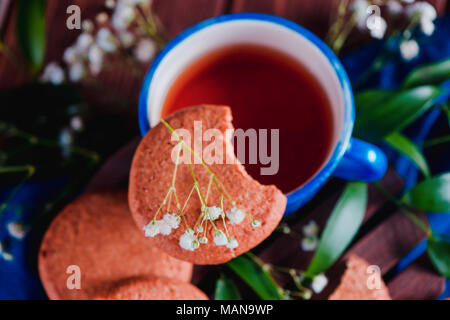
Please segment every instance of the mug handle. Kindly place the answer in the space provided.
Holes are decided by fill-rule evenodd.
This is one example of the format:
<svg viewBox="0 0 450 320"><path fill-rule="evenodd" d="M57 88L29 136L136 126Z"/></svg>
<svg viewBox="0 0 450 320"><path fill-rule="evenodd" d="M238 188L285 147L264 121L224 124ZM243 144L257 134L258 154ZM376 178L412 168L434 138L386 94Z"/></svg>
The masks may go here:
<svg viewBox="0 0 450 320"><path fill-rule="evenodd" d="M349 145L342 159L333 173L333 176L347 180L352 180L368 182L374 182L382 179L386 172L388 164L386 156L382 150L376 146L355 138L351 138Z"/></svg>

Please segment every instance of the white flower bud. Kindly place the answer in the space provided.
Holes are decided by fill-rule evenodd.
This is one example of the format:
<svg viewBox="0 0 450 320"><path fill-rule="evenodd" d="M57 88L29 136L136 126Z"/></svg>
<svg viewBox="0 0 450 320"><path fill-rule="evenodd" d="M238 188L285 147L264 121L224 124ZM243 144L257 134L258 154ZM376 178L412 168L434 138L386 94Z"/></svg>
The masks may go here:
<svg viewBox="0 0 450 320"><path fill-rule="evenodd" d="M196 229L198 233L203 233L204 229L202 225L201 225L196 228Z"/></svg>
<svg viewBox="0 0 450 320"><path fill-rule="evenodd" d="M80 59L77 48L72 46L66 48L63 54L63 61L68 64L72 64L80 60Z"/></svg>
<svg viewBox="0 0 450 320"><path fill-rule="evenodd" d="M125 31L119 34L119 38L124 48L130 48L134 43L135 39L133 33Z"/></svg>
<svg viewBox="0 0 450 320"><path fill-rule="evenodd" d="M43 82L49 82L55 85L58 85L64 82L65 78L64 72L62 68L56 63L55 62L51 62L46 66L40 79Z"/></svg>
<svg viewBox="0 0 450 320"><path fill-rule="evenodd" d="M406 7L406 12L409 17L413 17L414 16L419 15L420 19L424 19L433 21L437 18L437 14L436 10L433 5L427 2L423 1L419 1L410 5Z"/></svg>
<svg viewBox="0 0 450 320"><path fill-rule="evenodd" d="M403 7L400 2L397 1L399 0L389 0L386 4L387 9L389 13L393 15L397 15L401 13L403 9Z"/></svg>
<svg viewBox="0 0 450 320"><path fill-rule="evenodd" d="M168 224L163 220L158 220L157 223L159 230L159 232L163 235L169 235L171 233L172 229L169 224Z"/></svg>
<svg viewBox="0 0 450 320"><path fill-rule="evenodd" d="M84 32L88 32L89 33L93 31L94 29L94 25L91 20L86 20L82 21L82 29Z"/></svg>
<svg viewBox="0 0 450 320"><path fill-rule="evenodd" d="M206 210L206 215L205 215L207 219L213 220L213 221L218 219L222 216L223 212L221 208L214 206L210 207L209 206Z"/></svg>
<svg viewBox="0 0 450 320"><path fill-rule="evenodd" d="M303 251L313 251L317 248L318 242L318 238L315 236L308 236L304 238L303 238L301 242L301 246Z"/></svg>
<svg viewBox="0 0 450 320"><path fill-rule="evenodd" d="M73 116L70 121L70 125L72 129L72 130L76 131L80 131L82 130L84 125L83 126L83 121L81 117L79 116Z"/></svg>
<svg viewBox="0 0 450 320"><path fill-rule="evenodd" d="M369 4L367 0L355 0L352 4L352 9L354 13L355 18L358 29L364 29L366 26L366 20L368 16L367 9L369 6Z"/></svg>
<svg viewBox="0 0 450 320"><path fill-rule="evenodd" d="M231 250L232 250L238 247L238 243L236 239L231 237L228 239L228 243L225 245Z"/></svg>
<svg viewBox="0 0 450 320"><path fill-rule="evenodd" d="M256 228L261 226L261 222L260 221L255 219L255 220L252 221L252 227Z"/></svg>
<svg viewBox="0 0 450 320"><path fill-rule="evenodd" d="M309 224L304 225L302 229L305 236L314 236L318 235L319 229L318 225L317 224L314 220L312 220L307 223Z"/></svg>
<svg viewBox="0 0 450 320"><path fill-rule="evenodd" d="M422 31L425 35L430 36L434 33L435 27L434 23L432 20L426 19L422 19L420 23L420 26Z"/></svg>
<svg viewBox="0 0 450 320"><path fill-rule="evenodd" d="M145 232L145 236L148 237L154 237L158 234L160 233L159 227L157 223L153 220L149 223L149 224L143 227L143 228Z"/></svg>
<svg viewBox="0 0 450 320"><path fill-rule="evenodd" d="M243 220L245 217L245 212L235 207L233 207L233 208L227 211L226 214L227 218L230 220L230 224L240 224Z"/></svg>
<svg viewBox="0 0 450 320"><path fill-rule="evenodd" d="M113 9L115 5L115 0L106 0L105 2L105 6L109 9Z"/></svg>
<svg viewBox="0 0 450 320"><path fill-rule="evenodd" d="M202 236L204 237L200 238L199 242L202 244L207 244L208 242L208 240L206 236Z"/></svg>
<svg viewBox="0 0 450 320"><path fill-rule="evenodd" d="M214 234L214 243L218 246L223 246L228 244L228 240L226 235L222 231L218 230L216 230Z"/></svg>
<svg viewBox="0 0 450 320"><path fill-rule="evenodd" d="M94 44L89 50L88 58L89 58L90 65L90 69L93 75L96 75L100 73L103 63L103 59L104 53L102 49L98 46Z"/></svg>
<svg viewBox="0 0 450 320"><path fill-rule="evenodd" d="M74 82L78 82L82 79L85 74L85 68L82 62L75 62L69 66L69 72L68 70L70 82L71 81Z"/></svg>
<svg viewBox="0 0 450 320"><path fill-rule="evenodd" d="M10 252L6 252L6 251L2 253L2 256L5 261L13 261L14 257L13 256Z"/></svg>
<svg viewBox="0 0 450 320"><path fill-rule="evenodd" d="M179 243L180 247L186 250L192 251L196 250L199 246L199 243L195 235L193 230L189 228L185 232L180 238Z"/></svg>
<svg viewBox="0 0 450 320"><path fill-rule="evenodd" d="M326 286L328 284L328 280L326 276L324 274L320 274L316 276L315 276L312 282L311 287L313 291L317 294L323 291L323 290Z"/></svg>
<svg viewBox="0 0 450 320"><path fill-rule="evenodd" d="M385 19L379 16L373 16L369 17L373 20L373 23L368 24L368 28L370 26L369 31L370 29L370 34L373 38L378 39L382 39L384 36L386 32L387 28L387 23Z"/></svg>
<svg viewBox="0 0 450 320"><path fill-rule="evenodd" d="M419 47L418 43L414 40L406 40L401 42L400 47L400 52L403 59L407 61L411 60L419 55Z"/></svg>
<svg viewBox="0 0 450 320"><path fill-rule="evenodd" d="M97 45L103 50L110 53L115 51L117 49L116 40L111 32L108 28L101 28L98 32L96 38Z"/></svg>
<svg viewBox="0 0 450 320"><path fill-rule="evenodd" d="M150 62L153 58L155 55L157 51L157 47L154 41L149 39L141 39L134 50L134 54L137 60L142 63Z"/></svg>
<svg viewBox="0 0 450 320"><path fill-rule="evenodd" d="M92 35L84 32L79 35L75 44L76 51L84 55L88 54L89 50L91 46L94 42L94 39Z"/></svg>
<svg viewBox="0 0 450 320"><path fill-rule="evenodd" d="M127 3L122 1L121 1L119 2L118 2L112 16L112 24L115 29L119 31L127 29L128 27L135 17L135 12L134 7Z"/></svg>
<svg viewBox="0 0 450 320"><path fill-rule="evenodd" d="M11 237L15 238L19 240L22 240L25 236L27 232L27 231L26 227L22 224L17 222L11 222L7 224L7 229Z"/></svg>
<svg viewBox="0 0 450 320"><path fill-rule="evenodd" d="M169 213L171 214L165 214L163 218L163 219L167 225L169 225L171 228L176 229L178 228L181 221L181 217L174 213Z"/></svg>

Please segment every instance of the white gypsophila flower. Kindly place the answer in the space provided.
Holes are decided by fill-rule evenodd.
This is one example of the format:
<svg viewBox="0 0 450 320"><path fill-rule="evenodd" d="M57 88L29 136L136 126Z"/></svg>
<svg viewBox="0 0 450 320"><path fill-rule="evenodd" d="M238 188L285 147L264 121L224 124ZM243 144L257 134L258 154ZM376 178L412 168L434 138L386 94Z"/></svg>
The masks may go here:
<svg viewBox="0 0 450 320"><path fill-rule="evenodd" d="M303 232L305 236L315 236L317 235L319 231L319 227L315 221L314 220L310 220L307 224L302 227Z"/></svg>
<svg viewBox="0 0 450 320"><path fill-rule="evenodd" d="M354 12L354 16L356 20L356 24L358 29L362 30L366 28L366 21L368 16L367 9L370 5L367 0L357 0L353 2L352 7L352 11Z"/></svg>
<svg viewBox="0 0 450 320"><path fill-rule="evenodd" d="M82 79L85 74L85 67L83 63L81 62L75 62L69 66L68 74L69 78L70 81L74 82L78 82Z"/></svg>
<svg viewBox="0 0 450 320"><path fill-rule="evenodd" d="M157 47L155 42L153 40L147 39L141 39L137 45L134 50L134 55L139 62L145 63L151 61L155 55L157 51Z"/></svg>
<svg viewBox="0 0 450 320"><path fill-rule="evenodd" d="M78 37L75 44L75 47L78 53L83 55L87 55L90 49L92 44L94 43L94 39L92 35L88 33L82 32Z"/></svg>
<svg viewBox="0 0 450 320"><path fill-rule="evenodd" d="M387 28L387 23L385 19L381 17L377 16L373 16L372 19L374 19L374 23L373 24L369 24L370 28L369 28L371 36L376 39L382 39L384 36L386 32Z"/></svg>
<svg viewBox="0 0 450 320"><path fill-rule="evenodd" d="M436 19L437 18L437 14L436 10L433 5L427 2L421 1L412 4L406 7L406 11L407 15L411 18L417 15L419 15L420 19L428 20L432 21Z"/></svg>
<svg viewBox="0 0 450 320"><path fill-rule="evenodd" d="M116 3L115 4L115 0L106 0L105 3L105 7L107 7L109 9L113 9Z"/></svg>
<svg viewBox="0 0 450 320"><path fill-rule="evenodd" d="M230 222L230 224L239 224L244 220L246 213L238 208L234 207L233 208L227 211L226 214L226 215Z"/></svg>
<svg viewBox="0 0 450 320"><path fill-rule="evenodd" d="M11 222L7 224L7 229L10 236L19 240L22 240L25 236L27 232L27 228L22 224L17 222Z"/></svg>
<svg viewBox="0 0 450 320"><path fill-rule="evenodd" d="M174 213L170 213L164 215L163 219L171 228L176 229L178 228L181 221L181 217Z"/></svg>
<svg viewBox="0 0 450 320"><path fill-rule="evenodd" d="M94 46L93 44L89 50L88 57L88 59L90 64L89 66L91 71L93 75L96 75L100 73L103 63L104 52L103 51L100 47L94 44Z"/></svg>
<svg viewBox="0 0 450 320"><path fill-rule="evenodd" d="M14 257L13 256L10 252L5 252L7 251L3 252L2 253L2 258L6 261L13 261Z"/></svg>
<svg viewBox="0 0 450 320"><path fill-rule="evenodd" d="M129 48L134 45L135 38L133 33L126 31L119 33L119 39L122 46L128 49Z"/></svg>
<svg viewBox="0 0 450 320"><path fill-rule="evenodd" d="M255 220L252 221L252 227L256 228L261 226L261 222L260 221L255 219Z"/></svg>
<svg viewBox="0 0 450 320"><path fill-rule="evenodd" d="M193 251L192 240L193 236L189 234L185 233L180 237L179 242L180 247L186 250L188 250Z"/></svg>
<svg viewBox="0 0 450 320"><path fill-rule="evenodd" d="M156 222L157 221L152 220L149 224L143 227L143 229L145 232L145 237L154 237L160 233L159 226Z"/></svg>
<svg viewBox="0 0 450 320"><path fill-rule="evenodd" d="M55 62L50 62L45 68L42 75L41 76L40 81L45 82L49 82L55 85L58 85L64 82L65 78L64 72L62 68Z"/></svg>
<svg viewBox="0 0 450 320"><path fill-rule="evenodd" d="M75 116L70 119L70 126L72 130L77 131L81 131L83 128L84 127L82 118L79 116Z"/></svg>
<svg viewBox="0 0 450 320"><path fill-rule="evenodd" d="M214 233L214 243L218 246L223 246L227 245L228 241L227 237L224 232L223 232L220 230L216 230Z"/></svg>
<svg viewBox="0 0 450 320"><path fill-rule="evenodd" d="M405 40L401 42L400 47L400 51L401 55L404 60L409 61L413 59L418 56L420 49L418 43L414 40Z"/></svg>
<svg viewBox="0 0 450 320"><path fill-rule="evenodd" d="M393 15L397 15L401 13L403 11L403 7L401 3L396 0L389 0L386 4L387 9L389 13Z"/></svg>
<svg viewBox="0 0 450 320"><path fill-rule="evenodd" d="M73 141L73 136L70 129L67 128L63 128L60 132L58 140L60 146L65 147L67 147L71 145Z"/></svg>
<svg viewBox="0 0 450 320"><path fill-rule="evenodd" d="M303 238L301 242L301 247L303 251L313 251L317 248L318 242L318 238L315 236L308 236L304 238Z"/></svg>
<svg viewBox="0 0 450 320"><path fill-rule="evenodd" d="M317 294L323 291L323 290L326 286L328 284L328 280L326 276L324 274L320 274L316 276L315 276L312 282L311 287L313 291Z"/></svg>
<svg viewBox="0 0 450 320"><path fill-rule="evenodd" d="M207 244L208 242L208 240L206 236L202 236L204 237L200 238L199 242L202 244Z"/></svg>
<svg viewBox="0 0 450 320"><path fill-rule="evenodd" d="M231 237L228 239L228 243L226 244L227 248L230 248L228 249L232 250L238 247L238 243L236 239Z"/></svg>
<svg viewBox="0 0 450 320"><path fill-rule="evenodd" d="M206 218L214 221L215 220L219 219L223 213L222 209L218 207L214 206L210 207L207 207L206 210L206 215L205 213Z"/></svg>
<svg viewBox="0 0 450 320"><path fill-rule="evenodd" d="M104 25L108 22L109 18L109 15L105 12L101 12L96 15L95 19L98 25Z"/></svg>
<svg viewBox="0 0 450 320"><path fill-rule="evenodd" d="M116 40L114 36L108 28L100 28L97 34L96 39L97 44L100 48L106 52L110 53L115 51L117 49Z"/></svg>
<svg viewBox="0 0 450 320"><path fill-rule="evenodd" d="M163 220L157 220L157 224L159 229L160 234L165 235L169 235L171 233L172 229L169 224L168 224Z"/></svg>
<svg viewBox="0 0 450 320"><path fill-rule="evenodd" d="M420 24L421 30L425 35L430 36L434 33L435 27L435 25L433 21L431 20L421 20Z"/></svg>
<svg viewBox="0 0 450 320"><path fill-rule="evenodd" d="M201 225L196 228L196 229L198 233L203 233L204 229L202 225Z"/></svg>
<svg viewBox="0 0 450 320"><path fill-rule="evenodd" d="M77 48L73 46L69 46L71 47L66 48L63 54L63 61L68 64L71 64L76 62L79 61L79 54Z"/></svg>
<svg viewBox="0 0 450 320"><path fill-rule="evenodd" d="M127 29L135 17L135 9L131 4L126 1L118 1L118 2L114 11L112 15L112 24L115 29L119 31Z"/></svg>
<svg viewBox="0 0 450 320"><path fill-rule="evenodd" d="M94 25L92 21L90 20L83 20L82 23L82 29L84 32L88 32L89 33L93 31L94 29Z"/></svg>
<svg viewBox="0 0 450 320"><path fill-rule="evenodd" d="M193 230L189 228L185 232L180 238L179 243L180 247L186 250L193 251L199 247L199 243L195 235Z"/></svg>

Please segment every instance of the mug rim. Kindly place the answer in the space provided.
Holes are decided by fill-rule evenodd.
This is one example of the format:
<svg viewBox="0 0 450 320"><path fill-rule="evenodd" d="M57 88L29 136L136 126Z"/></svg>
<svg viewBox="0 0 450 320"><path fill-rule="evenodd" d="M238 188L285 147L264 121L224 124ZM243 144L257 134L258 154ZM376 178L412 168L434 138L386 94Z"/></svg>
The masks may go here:
<svg viewBox="0 0 450 320"><path fill-rule="evenodd" d="M310 31L290 20L270 14L256 13L233 13L211 18L194 25L182 32L171 40L161 51L155 58L146 75L141 88L138 105L138 118L141 135L145 136L150 129L150 124L147 105L150 87L156 71L161 63L169 52L190 36L204 29L217 24L240 20L262 21L272 23L289 29L297 33L316 46L328 61L336 74L342 90L344 102L344 109L341 133L328 161L311 178L288 193L288 204L292 201L294 203L302 199L289 199L300 190L307 192L302 198L307 198L310 193L313 194L330 176L343 156L348 147L353 129L355 116L354 105L354 100L350 81L346 72L340 61L334 53L326 44ZM289 211L287 206L286 211Z"/></svg>

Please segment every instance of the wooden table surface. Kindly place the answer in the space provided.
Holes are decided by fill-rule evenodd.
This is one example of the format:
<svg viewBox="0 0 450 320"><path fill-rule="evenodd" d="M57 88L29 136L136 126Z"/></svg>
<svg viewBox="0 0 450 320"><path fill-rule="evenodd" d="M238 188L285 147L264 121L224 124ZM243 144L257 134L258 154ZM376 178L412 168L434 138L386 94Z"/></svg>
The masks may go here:
<svg viewBox="0 0 450 320"><path fill-rule="evenodd" d="M344 260L349 254L354 253L379 266L394 299L434 299L440 295L444 287L444 279L433 270L425 254L397 275L393 271L400 259L404 256L420 242L426 238L425 234L387 202L376 190L371 188L365 222L356 239L344 256L329 272L331 282L326 291L316 298L325 298L337 284ZM323 36L328 28L330 15L336 11L338 0L154 0L154 9L165 26L170 37L172 37L187 27L207 18L231 12L251 11L272 13L289 18ZM72 43L79 32L65 29L65 10L69 4L78 4L82 9L82 18L93 18L103 7L104 0L49 0L47 11L48 48L46 61L59 60L65 47ZM301 251L299 241L285 235L277 234L255 250L262 259L278 265L289 267L305 268L310 260L312 255ZM309 204L292 217L289 222L293 229L301 232L301 226L314 219L322 228L342 189L342 183L333 179L320 194ZM126 146L108 161L93 180L90 189L101 187L117 185L127 179L130 161L138 139ZM1 33L8 44L15 49L15 5L5 6L6 0L0 0L0 23ZM120 88L124 94L136 99L140 84L136 79L132 80L120 71L102 77L111 88ZM28 80L26 77L0 57L0 89L16 86ZM402 180L391 170L382 181L383 185L394 193L401 190ZM447 0L432 0L438 11L442 13L449 9ZM208 274L201 273L194 281L202 286L208 279Z"/></svg>

